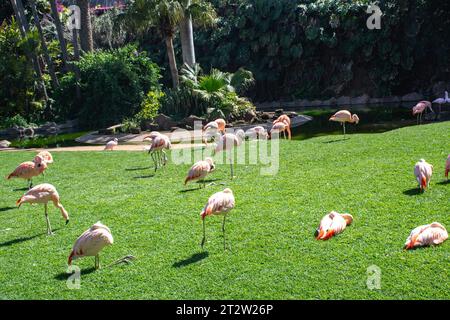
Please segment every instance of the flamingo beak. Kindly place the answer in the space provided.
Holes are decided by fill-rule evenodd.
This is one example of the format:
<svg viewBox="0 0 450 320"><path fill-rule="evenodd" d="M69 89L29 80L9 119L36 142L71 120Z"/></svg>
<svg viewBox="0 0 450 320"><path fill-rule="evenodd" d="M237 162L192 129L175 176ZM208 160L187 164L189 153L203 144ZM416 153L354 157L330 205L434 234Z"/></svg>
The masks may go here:
<svg viewBox="0 0 450 320"><path fill-rule="evenodd" d="M325 233L321 228L319 231L318 237L317 235L316 239L318 240L322 239L322 238Z"/></svg>

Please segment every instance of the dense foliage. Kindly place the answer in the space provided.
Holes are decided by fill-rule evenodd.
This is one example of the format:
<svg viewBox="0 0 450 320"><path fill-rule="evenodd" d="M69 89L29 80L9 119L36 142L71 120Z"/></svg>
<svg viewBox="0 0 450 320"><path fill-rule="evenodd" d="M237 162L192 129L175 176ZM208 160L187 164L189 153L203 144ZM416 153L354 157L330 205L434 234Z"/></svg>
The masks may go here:
<svg viewBox="0 0 450 320"><path fill-rule="evenodd" d="M79 86L80 94L78 99L76 93L77 80L74 73L70 73L62 78L61 87L56 96L56 104L61 118L78 117L82 127L87 128L102 127L119 123L125 118L130 117L141 111L141 103L148 92L152 90L156 91L160 89L158 81L160 77L160 70L147 56L144 52L138 52L134 46L127 46L123 48L105 51L98 51L84 55L77 64L80 71L80 79Z"/></svg>

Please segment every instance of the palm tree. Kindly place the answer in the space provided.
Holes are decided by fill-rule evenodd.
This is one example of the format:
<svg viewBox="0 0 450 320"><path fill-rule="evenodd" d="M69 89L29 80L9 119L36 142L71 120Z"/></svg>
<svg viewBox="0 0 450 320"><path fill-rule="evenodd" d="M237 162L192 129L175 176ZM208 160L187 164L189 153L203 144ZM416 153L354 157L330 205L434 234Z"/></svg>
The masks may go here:
<svg viewBox="0 0 450 320"><path fill-rule="evenodd" d="M56 0L50 0L51 10L53 19L56 29L60 47L62 58L63 65L63 69L67 72L69 68L68 65L68 55L66 43L64 36L64 33L63 28L61 22L59 18L59 14L57 9Z"/></svg>
<svg viewBox="0 0 450 320"><path fill-rule="evenodd" d="M209 2L202 0L184 0L180 1L183 8L183 17L180 23L180 36L182 48L183 62L192 68L196 64L193 33L193 19L196 26L203 26L203 27L215 25L217 19L217 15L213 7Z"/></svg>
<svg viewBox="0 0 450 320"><path fill-rule="evenodd" d="M89 52L93 51L93 39L90 12L89 0L77 0L76 2L80 9L81 26L80 35L80 39L81 49L85 52Z"/></svg>
<svg viewBox="0 0 450 320"><path fill-rule="evenodd" d="M165 42L172 80L174 88L178 87L179 79L175 54L173 45L173 41L177 28L183 17L184 10L178 1L168 0L134 0L128 7L126 15L129 16L127 20L129 24L140 32L147 32L151 27L155 27Z"/></svg>

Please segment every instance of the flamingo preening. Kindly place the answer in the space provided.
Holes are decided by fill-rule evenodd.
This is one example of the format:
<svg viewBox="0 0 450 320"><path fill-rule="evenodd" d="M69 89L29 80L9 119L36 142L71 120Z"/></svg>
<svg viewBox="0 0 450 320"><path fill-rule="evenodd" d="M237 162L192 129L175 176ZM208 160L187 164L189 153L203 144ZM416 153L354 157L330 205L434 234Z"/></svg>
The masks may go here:
<svg viewBox="0 0 450 320"><path fill-rule="evenodd" d="M431 102L439 105L439 111L438 116L440 116L441 110L441 105L443 104L450 103L450 99L448 93L448 91L445 91L445 93L444 98L438 98Z"/></svg>
<svg viewBox="0 0 450 320"><path fill-rule="evenodd" d="M448 178L450 170L450 154L449 154L446 161L445 170L445 177L448 179L446 180L450 179Z"/></svg>
<svg viewBox="0 0 450 320"><path fill-rule="evenodd" d="M104 150L108 150L113 151L114 149L118 144L118 140L119 139L115 138L112 140L107 142L105 146Z"/></svg>
<svg viewBox="0 0 450 320"><path fill-rule="evenodd" d="M273 125L269 133L269 136L271 140L274 133L278 133L278 134L279 136L282 132L285 140L286 138L286 132L288 132L288 137L290 134L289 128L287 124L283 122L278 122L274 124Z"/></svg>
<svg viewBox="0 0 450 320"><path fill-rule="evenodd" d="M256 139L267 139L268 137L268 133L266 129L264 127L260 126L256 126L249 129L245 132L245 136L251 140Z"/></svg>
<svg viewBox="0 0 450 320"><path fill-rule="evenodd" d="M323 217L318 228L315 233L316 240L326 240L344 231L345 228L353 222L353 216L349 214L340 214L334 211L330 212L330 213Z"/></svg>
<svg viewBox="0 0 450 320"><path fill-rule="evenodd" d="M291 140L291 120L289 116L285 115L280 115L277 119L273 121L273 126L272 130L274 129L275 125L279 123L283 123L285 125L283 129L280 125L278 130L283 131L284 135L284 136L286 139L285 130L288 134L288 139ZM281 130L282 129L284 130Z"/></svg>
<svg viewBox="0 0 450 320"><path fill-rule="evenodd" d="M330 117L329 121L331 121L340 122L343 127L344 138L345 138L346 132L346 122L358 124L360 120L358 116L355 114L352 115L349 110L340 110Z"/></svg>
<svg viewBox="0 0 450 320"><path fill-rule="evenodd" d="M412 109L412 113L413 115L417 115L417 124L421 124L422 122L422 117L424 110L425 112L428 107L431 111L432 112L434 112L431 106L432 106L431 102L427 101L419 101Z"/></svg>
<svg viewBox="0 0 450 320"><path fill-rule="evenodd" d="M203 248L206 238L205 224L205 220L206 216L215 215L223 215L223 221L222 225L223 239L224 249L226 249L225 226L226 217L229 211L235 207L235 199L232 190L227 188L222 191L214 194L209 198L207 203L201 212L201 218L203 222L203 237L201 243L201 247Z"/></svg>
<svg viewBox="0 0 450 320"><path fill-rule="evenodd" d="M171 143L169 137L163 134L155 134L152 139L150 147L148 148L148 152L151 156L154 163L154 168L155 172L158 168L165 166L168 160L166 152L163 150L167 149L167 150L171 148Z"/></svg>
<svg viewBox="0 0 450 320"><path fill-rule="evenodd" d="M218 153L219 152L224 151L228 152L230 164L230 168L231 178L232 180L234 178L233 169L233 157L234 159L232 152L234 148L240 146L245 138L245 134L243 130L239 129L240 130L237 130L235 134L229 133L227 133L220 137L220 139L216 145L214 153Z"/></svg>
<svg viewBox="0 0 450 320"><path fill-rule="evenodd" d="M32 204L37 203L43 203L45 208L45 215L47 226L47 234L52 235L53 233L51 228L50 221L48 215L48 202L52 201L55 207L57 207L60 211L67 224L69 223L69 217L68 213L60 202L60 198L58 193L56 189L53 185L46 183L40 184L34 187L24 194L16 203L19 208L24 203L28 203Z"/></svg>
<svg viewBox="0 0 450 320"><path fill-rule="evenodd" d="M38 153L37 156L41 157L47 164L52 164L54 161L51 153L45 150Z"/></svg>
<svg viewBox="0 0 450 320"><path fill-rule="evenodd" d="M211 139L215 140L225 133L226 121L223 119L219 118L206 124L202 129L203 133L203 141L207 146L208 139L213 138Z"/></svg>
<svg viewBox="0 0 450 320"><path fill-rule="evenodd" d="M420 159L415 165L414 170L414 174L419 185L419 187L420 191L424 192L427 187L428 189L430 182L431 178L433 169L433 166L425 161L424 159Z"/></svg>
<svg viewBox="0 0 450 320"><path fill-rule="evenodd" d="M200 180L203 182L203 187L207 186L206 185L205 180L204 180L207 175L213 171L214 171L215 167L213 159L209 157L208 156L205 160L199 161L194 164L190 169L184 183L186 185L189 181ZM201 184L200 187L201 189Z"/></svg>
<svg viewBox="0 0 450 320"><path fill-rule="evenodd" d="M34 161L29 161L21 163L18 167L16 167L14 171L10 173L7 177L8 180L12 178L17 178L26 179L29 183L28 188L31 189L33 185L32 178L37 176L44 172L47 167L47 163L41 156L37 155L33 160Z"/></svg>
<svg viewBox="0 0 450 320"><path fill-rule="evenodd" d="M102 222L97 222L91 227L87 230L77 239L69 256L68 260L68 264L71 265L72 264L72 260L80 257L91 256L95 256L95 269L100 269L100 259L99 254L102 249L106 246L114 244L113 237L109 228L101 223Z"/></svg>
<svg viewBox="0 0 450 320"><path fill-rule="evenodd" d="M444 226L438 222L434 222L427 225L420 226L412 230L403 248L407 250L425 246L437 245L443 243L448 237L448 233Z"/></svg>

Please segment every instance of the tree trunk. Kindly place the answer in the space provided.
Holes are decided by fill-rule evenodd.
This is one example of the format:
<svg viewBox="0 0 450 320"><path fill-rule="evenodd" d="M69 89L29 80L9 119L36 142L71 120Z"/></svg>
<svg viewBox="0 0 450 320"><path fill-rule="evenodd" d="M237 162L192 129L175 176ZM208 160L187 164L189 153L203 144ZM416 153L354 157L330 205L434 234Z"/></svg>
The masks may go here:
<svg viewBox="0 0 450 320"><path fill-rule="evenodd" d="M74 50L74 57L75 61L79 61L80 58L80 54L78 42L78 31L76 28L72 28L72 42ZM74 65L73 68L75 73L76 81L77 79L76 90L76 97L78 101L81 98L80 87L79 85L81 77L80 76L80 72L78 67Z"/></svg>
<svg viewBox="0 0 450 320"><path fill-rule="evenodd" d="M19 28L22 38L25 39L29 31L29 27L21 0L10 0L17 19L19 24ZM27 49L26 55L32 64L37 77L37 81L40 89L41 90L45 100L47 101L48 99L47 91L43 80L43 76L41 68L39 64L39 60L38 56L34 53L30 52Z"/></svg>
<svg viewBox="0 0 450 320"><path fill-rule="evenodd" d="M180 23L180 35L182 47L183 63L185 63L191 67L193 67L195 63L195 52L193 34L193 30L192 19L191 15L187 15ZM191 6L190 5L190 1L187 1L187 7Z"/></svg>
<svg viewBox="0 0 450 320"><path fill-rule="evenodd" d="M65 72L69 71L68 62L68 56L66 42L64 36L63 28L60 20L59 17L58 10L57 12L56 0L50 0L52 14L57 33L58 38L61 51L62 58L63 64L63 69Z"/></svg>
<svg viewBox="0 0 450 320"><path fill-rule="evenodd" d="M42 28L40 24L40 20L38 16L38 11L37 13L36 5L34 0L30 0L30 3L34 20L34 22L38 31L45 60L52 82L52 86L55 90L59 86L59 82L55 72L54 66L48 50Z"/></svg>
<svg viewBox="0 0 450 320"><path fill-rule="evenodd" d="M169 60L170 69L172 78L173 86L175 88L177 88L179 84L179 79L176 61L174 49L173 44L173 36L167 36L165 40L168 58Z"/></svg>
<svg viewBox="0 0 450 320"><path fill-rule="evenodd" d="M81 49L85 52L89 52L93 51L93 42L92 29L90 15L89 4L89 0L78 0L76 2L80 9L81 20L80 41L81 45Z"/></svg>

